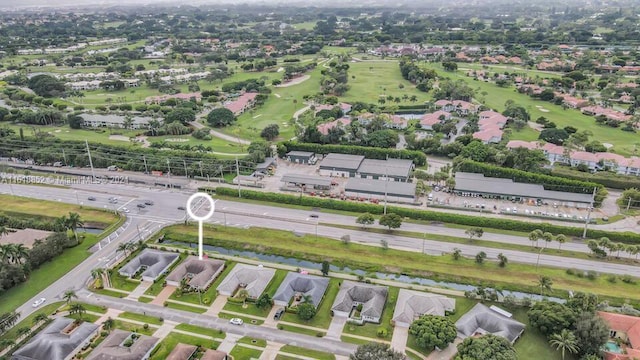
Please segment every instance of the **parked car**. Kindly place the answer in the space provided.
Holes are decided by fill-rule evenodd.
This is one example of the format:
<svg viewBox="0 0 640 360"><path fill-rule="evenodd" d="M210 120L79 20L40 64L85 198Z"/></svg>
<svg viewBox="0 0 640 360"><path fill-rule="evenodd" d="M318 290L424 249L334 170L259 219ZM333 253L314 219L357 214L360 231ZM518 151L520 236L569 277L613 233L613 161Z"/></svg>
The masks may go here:
<svg viewBox="0 0 640 360"><path fill-rule="evenodd" d="M41 298L35 301L33 301L35 302L31 305L35 308L43 304L46 300L44 297Z"/></svg>
<svg viewBox="0 0 640 360"><path fill-rule="evenodd" d="M279 308L274 315L274 320L280 320L280 319L284 313L285 312L284 308Z"/></svg>
<svg viewBox="0 0 640 360"><path fill-rule="evenodd" d="M149 206L155 205L154 204L154 202L150 200L145 200L144 203L145 204Z"/></svg>
<svg viewBox="0 0 640 360"><path fill-rule="evenodd" d="M125 213L129 213L130 210L129 209L125 207L126 208L122 208L121 211Z"/></svg>
<svg viewBox="0 0 640 360"><path fill-rule="evenodd" d="M239 318L233 318L229 320L230 324L237 325L241 325L243 324L243 320Z"/></svg>
<svg viewBox="0 0 640 360"><path fill-rule="evenodd" d="M140 203L136 205L138 208L146 208L146 205L142 203Z"/></svg>

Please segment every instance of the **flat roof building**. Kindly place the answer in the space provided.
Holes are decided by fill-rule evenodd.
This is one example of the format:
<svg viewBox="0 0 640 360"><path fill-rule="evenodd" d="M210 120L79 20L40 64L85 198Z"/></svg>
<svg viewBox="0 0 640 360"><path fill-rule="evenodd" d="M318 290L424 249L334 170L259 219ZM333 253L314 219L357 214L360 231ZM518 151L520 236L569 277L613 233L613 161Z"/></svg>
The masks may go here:
<svg viewBox="0 0 640 360"><path fill-rule="evenodd" d="M221 260L211 259L205 259L201 260L196 256L189 256L170 273L166 279L168 285L176 286L180 286L183 280L185 280L190 288L197 290L205 290L218 276L224 269L225 262Z"/></svg>
<svg viewBox="0 0 640 360"><path fill-rule="evenodd" d="M330 153L324 157L320 164L319 171L320 175L326 176L345 177L354 177L357 171L365 157L361 155L354 155L346 154Z"/></svg>
<svg viewBox="0 0 640 360"><path fill-rule="evenodd" d="M332 183L332 179L325 177L309 175L295 174L284 174L281 180L284 184L284 189L294 189L298 190L301 186L305 190L309 190L313 189L320 190L330 190Z"/></svg>
<svg viewBox="0 0 640 360"><path fill-rule="evenodd" d="M455 193L466 192L477 193L483 195L507 198L524 198L543 199L561 202L565 204L590 204L592 201L592 194L575 193L549 190L544 189L544 185L536 184L514 182L513 179L486 177L483 174L460 172L455 173Z"/></svg>
<svg viewBox="0 0 640 360"><path fill-rule="evenodd" d="M298 151L291 151L286 154L286 160L294 163L307 164L315 164L317 160L314 152Z"/></svg>
<svg viewBox="0 0 640 360"><path fill-rule="evenodd" d="M376 159L364 159L361 164L356 173L356 177L371 179L378 179L382 180L389 179L395 181L407 182L409 180L411 173L414 168L413 160L397 159L378 160Z"/></svg>
<svg viewBox="0 0 640 360"><path fill-rule="evenodd" d="M97 334L99 326L95 324L87 322L83 322L76 327L70 326L76 321L73 319L61 317L55 319L47 326L22 347L13 353L11 360L65 360L72 359L81 348L89 343L92 337Z"/></svg>
<svg viewBox="0 0 640 360"><path fill-rule="evenodd" d="M416 200L416 184L412 183L392 181L365 179L361 178L350 178L345 185L345 194L348 196L353 196L361 198L383 200L386 198L388 202L409 203L414 203Z"/></svg>

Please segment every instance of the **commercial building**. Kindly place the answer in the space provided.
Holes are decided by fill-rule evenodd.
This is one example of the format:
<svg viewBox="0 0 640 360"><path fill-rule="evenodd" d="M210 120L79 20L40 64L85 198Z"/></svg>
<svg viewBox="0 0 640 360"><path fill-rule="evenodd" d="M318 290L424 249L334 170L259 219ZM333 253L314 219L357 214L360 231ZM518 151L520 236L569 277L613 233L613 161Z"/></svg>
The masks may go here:
<svg viewBox="0 0 640 360"><path fill-rule="evenodd" d="M319 174L324 176L341 177L354 177L361 164L365 158L363 155L352 155L346 154L330 153L325 156L320 163Z"/></svg>
<svg viewBox="0 0 640 360"><path fill-rule="evenodd" d="M287 161L295 163L306 164L315 164L317 160L314 152L298 151L291 151L286 154Z"/></svg>
<svg viewBox="0 0 640 360"><path fill-rule="evenodd" d="M355 197L367 199L387 200L388 202L407 203L416 203L416 184L414 183L357 178L350 178L345 185L345 195L349 197Z"/></svg>
<svg viewBox="0 0 640 360"><path fill-rule="evenodd" d="M325 177L309 175L295 174L284 174L281 180L284 184L282 189L287 190L302 191L319 190L330 190L332 183L332 179Z"/></svg>
<svg viewBox="0 0 640 360"><path fill-rule="evenodd" d="M359 178L398 181L405 182L409 181L412 172L415 167L412 160L398 159L376 160L378 159L364 159L358 169L355 176Z"/></svg>
<svg viewBox="0 0 640 360"><path fill-rule="evenodd" d="M277 162L275 158L271 157L266 157L264 161L261 163L256 165L256 172L263 174L269 174L270 171L274 171L277 166Z"/></svg>
<svg viewBox="0 0 640 360"><path fill-rule="evenodd" d="M562 205L575 206L589 206L592 201L592 194L565 192L560 191L546 190L543 185L538 184L522 183L515 182L511 179L501 178L486 177L482 174L458 172L455 175L455 193L471 193L478 194L484 197L519 201L522 200L538 200L555 202Z"/></svg>

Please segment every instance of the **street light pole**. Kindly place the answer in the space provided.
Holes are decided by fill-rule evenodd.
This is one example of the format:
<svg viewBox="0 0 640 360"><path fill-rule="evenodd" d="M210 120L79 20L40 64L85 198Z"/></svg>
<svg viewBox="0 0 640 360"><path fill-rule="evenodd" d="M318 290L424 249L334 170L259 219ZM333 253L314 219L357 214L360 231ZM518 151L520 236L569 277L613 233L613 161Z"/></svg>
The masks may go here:
<svg viewBox="0 0 640 360"><path fill-rule="evenodd" d="M590 220L592 210L593 210L597 188L594 187L591 201L590 205L588 209L588 214L586 218L585 224L582 237L586 239L588 227Z"/></svg>

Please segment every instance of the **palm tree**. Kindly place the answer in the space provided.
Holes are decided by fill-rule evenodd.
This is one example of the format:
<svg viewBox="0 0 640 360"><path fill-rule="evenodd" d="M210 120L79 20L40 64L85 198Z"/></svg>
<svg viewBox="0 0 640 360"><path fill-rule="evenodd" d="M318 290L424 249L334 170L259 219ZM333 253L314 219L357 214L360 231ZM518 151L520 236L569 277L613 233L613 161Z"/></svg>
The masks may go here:
<svg viewBox="0 0 640 360"><path fill-rule="evenodd" d="M0 348L5 349L9 348L16 344L14 340L12 339L4 339L0 340Z"/></svg>
<svg viewBox="0 0 640 360"><path fill-rule="evenodd" d="M563 360L565 359L565 351L573 354L577 353L579 349L576 338L573 332L567 329L562 329L560 333L556 333L551 335L549 342L552 347L554 347L561 352Z"/></svg>
<svg viewBox="0 0 640 360"><path fill-rule="evenodd" d="M543 238L545 242L545 246L544 248L546 249L549 242L553 241L553 234L549 232L544 232L542 236L542 240Z"/></svg>
<svg viewBox="0 0 640 360"><path fill-rule="evenodd" d="M46 314L42 313L38 313L33 320L33 324L36 325L37 325L48 320L49 318Z"/></svg>
<svg viewBox="0 0 640 360"><path fill-rule="evenodd" d="M0 225L0 237L1 237L8 234L9 232L7 228L3 225Z"/></svg>
<svg viewBox="0 0 640 360"><path fill-rule="evenodd" d="M68 230L68 226L67 228L68 222L66 216L61 216L63 217L56 218L53 225L55 230L56 231L60 232Z"/></svg>
<svg viewBox="0 0 640 360"><path fill-rule="evenodd" d="M109 318L105 320L102 325L103 329L104 330L108 332L113 328L115 324L114 320L110 317L107 317Z"/></svg>
<svg viewBox="0 0 640 360"><path fill-rule="evenodd" d="M74 303L72 304L71 304L69 312L71 315L78 314L78 320L82 320L83 318L83 314L86 313L86 310L82 304L78 303Z"/></svg>
<svg viewBox="0 0 640 360"><path fill-rule="evenodd" d="M28 257L29 251L23 244L13 244L13 254L15 262L16 263L21 263Z"/></svg>
<svg viewBox="0 0 640 360"><path fill-rule="evenodd" d="M528 236L528 237L531 242L535 242L535 247L539 246L538 245L538 240L542 237L543 233L542 230L538 229L531 231Z"/></svg>
<svg viewBox="0 0 640 360"><path fill-rule="evenodd" d="M559 251L561 248L562 244L566 242L567 241L567 237L566 236L562 234L558 234L555 239L559 244L558 249Z"/></svg>
<svg viewBox="0 0 640 360"><path fill-rule="evenodd" d="M30 328L25 326L26 327L20 327L17 331L18 338L22 337L24 335L30 334L31 330Z"/></svg>
<svg viewBox="0 0 640 360"><path fill-rule="evenodd" d="M129 247L128 243L120 243L117 248L116 252L120 252L120 251L124 252L126 258L128 256L127 252L128 254Z"/></svg>
<svg viewBox="0 0 640 360"><path fill-rule="evenodd" d="M105 269L103 268L96 268L91 270L91 275L93 279L97 279L103 276L105 272Z"/></svg>
<svg viewBox="0 0 640 360"><path fill-rule="evenodd" d="M246 305L246 300L247 300L249 296L249 292L245 289L243 289L239 291L236 296L237 298L242 300L243 302L243 306Z"/></svg>
<svg viewBox="0 0 640 360"><path fill-rule="evenodd" d="M499 253L497 257L499 261L499 266L501 267L505 267L508 261L508 259L503 253Z"/></svg>
<svg viewBox="0 0 640 360"><path fill-rule="evenodd" d="M7 263L9 259L9 256L11 252L11 244L0 244L0 259L3 263Z"/></svg>
<svg viewBox="0 0 640 360"><path fill-rule="evenodd" d="M78 213L72 213L70 212L68 217L66 221L67 228L71 230L75 238L77 244L79 243L76 229L79 227L83 227L84 225L83 221Z"/></svg>
<svg viewBox="0 0 640 360"><path fill-rule="evenodd" d="M78 298L78 297L75 292L76 291L70 290L66 290L63 296L63 298L68 305L73 298Z"/></svg>
<svg viewBox="0 0 640 360"><path fill-rule="evenodd" d="M301 300L302 303L308 303L313 304L313 299L311 295L307 294L305 296L304 294Z"/></svg>
<svg viewBox="0 0 640 360"><path fill-rule="evenodd" d="M541 289L541 296L543 295L545 290L547 291L551 291L551 287L553 284L553 282L551 278L547 276L541 276L539 279L538 283Z"/></svg>

